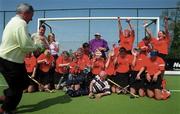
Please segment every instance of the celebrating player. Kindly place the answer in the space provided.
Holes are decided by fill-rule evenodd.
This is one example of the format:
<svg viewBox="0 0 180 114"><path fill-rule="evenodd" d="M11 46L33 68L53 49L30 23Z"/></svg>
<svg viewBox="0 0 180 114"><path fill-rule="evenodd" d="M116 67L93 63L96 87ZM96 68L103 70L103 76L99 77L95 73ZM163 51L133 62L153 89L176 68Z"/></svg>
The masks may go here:
<svg viewBox="0 0 180 114"><path fill-rule="evenodd" d="M127 19L126 22L128 23L130 30L129 29L125 29L123 33L121 22L120 19L120 17L118 17L118 21L119 33L120 46L125 48L127 50L128 54L130 54L133 47L133 45L135 37L135 33L130 22L130 19Z"/></svg>

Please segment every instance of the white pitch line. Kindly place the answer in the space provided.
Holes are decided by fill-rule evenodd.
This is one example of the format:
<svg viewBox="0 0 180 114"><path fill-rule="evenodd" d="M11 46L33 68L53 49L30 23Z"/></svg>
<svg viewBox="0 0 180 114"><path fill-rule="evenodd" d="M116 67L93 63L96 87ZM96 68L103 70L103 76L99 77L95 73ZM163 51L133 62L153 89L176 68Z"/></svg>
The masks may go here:
<svg viewBox="0 0 180 114"><path fill-rule="evenodd" d="M180 90L170 90L170 92L180 92Z"/></svg>

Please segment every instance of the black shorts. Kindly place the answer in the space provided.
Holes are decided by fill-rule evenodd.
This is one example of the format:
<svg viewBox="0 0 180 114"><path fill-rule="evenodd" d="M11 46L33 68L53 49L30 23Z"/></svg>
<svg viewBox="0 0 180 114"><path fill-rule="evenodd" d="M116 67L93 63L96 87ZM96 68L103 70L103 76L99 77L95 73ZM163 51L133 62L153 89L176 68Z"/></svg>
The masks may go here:
<svg viewBox="0 0 180 114"><path fill-rule="evenodd" d="M37 74L38 76L38 80L41 84L45 85L50 83L50 77L49 72L44 72L40 70L39 69Z"/></svg>
<svg viewBox="0 0 180 114"><path fill-rule="evenodd" d="M162 85L161 87L162 83L162 79L161 75L159 75L156 82L152 81L152 78L150 82L149 83L146 79L146 89L154 90L155 89L162 89Z"/></svg>
<svg viewBox="0 0 180 114"><path fill-rule="evenodd" d="M113 75L109 76L108 74L107 78L115 82L116 82L116 75ZM110 86L111 86L115 85L113 84L109 82Z"/></svg>
<svg viewBox="0 0 180 114"><path fill-rule="evenodd" d="M145 72L142 73L140 77L142 79L140 80L136 80L136 77L139 71L131 71L130 82L129 80L130 87L131 87L138 90L138 89L146 87L145 86Z"/></svg>
<svg viewBox="0 0 180 114"><path fill-rule="evenodd" d="M34 81L30 80L30 85L37 85ZM27 73L29 77L30 75L31 77L32 73ZM37 77L35 77L33 78L37 80Z"/></svg>
<svg viewBox="0 0 180 114"><path fill-rule="evenodd" d="M121 86L122 87L126 87L129 83L129 72L125 73L117 73L115 77L115 82Z"/></svg>
<svg viewBox="0 0 180 114"><path fill-rule="evenodd" d="M56 72L55 71L54 76L53 83L56 84L58 84L61 78L62 77L63 77L62 82L66 82L68 78L68 74L63 74Z"/></svg>

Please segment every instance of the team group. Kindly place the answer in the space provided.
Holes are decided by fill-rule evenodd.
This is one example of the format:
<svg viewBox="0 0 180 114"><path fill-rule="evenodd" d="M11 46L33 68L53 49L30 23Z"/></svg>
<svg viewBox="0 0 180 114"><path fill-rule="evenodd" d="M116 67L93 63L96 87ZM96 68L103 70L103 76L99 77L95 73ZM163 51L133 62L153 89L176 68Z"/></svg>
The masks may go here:
<svg viewBox="0 0 180 114"><path fill-rule="evenodd" d="M68 95L72 96L89 95L90 98L99 98L106 95L113 93L123 94L130 93L132 99L136 94L142 97L146 95L151 98L155 97L154 98L158 100L167 99L170 95L169 91L166 90L166 82L163 77L165 69L165 57L168 53L168 50L170 42L170 38L168 30L168 19L166 16L164 19L165 31L159 31L157 39L153 36L150 30L147 26L147 22L144 22L144 26L147 34L138 44L137 48L133 48L133 44L135 39L135 33L129 19L126 20L128 25L129 29L123 30L121 25L120 16L118 19L119 34L119 38L118 45L113 44L112 49L109 49L107 41L102 38L101 34L98 33L94 34L95 38L87 43L83 43L82 47L81 47L74 52L63 51L60 55L58 55L59 49L59 45L56 41L54 33L50 33L46 39L45 32L46 28L45 25L41 25L38 32L31 35L32 38L35 44L39 44L39 48L35 51L26 55L25 61L26 69L29 75L32 78L43 84L39 87L35 82L31 81L30 85L26 91L28 92L41 91L45 91L48 89L58 89L65 88Z"/></svg>

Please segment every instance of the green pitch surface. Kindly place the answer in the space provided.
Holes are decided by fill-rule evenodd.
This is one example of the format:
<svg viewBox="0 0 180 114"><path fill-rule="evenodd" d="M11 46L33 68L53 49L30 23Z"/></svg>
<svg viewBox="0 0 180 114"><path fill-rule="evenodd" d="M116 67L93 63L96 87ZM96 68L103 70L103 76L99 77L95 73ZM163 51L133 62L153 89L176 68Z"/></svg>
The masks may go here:
<svg viewBox="0 0 180 114"><path fill-rule="evenodd" d="M18 107L17 112L19 114L180 114L180 76L166 76L168 89L173 90L177 90L172 92L172 96L168 100L162 101L155 101L157 100L147 98L147 97L132 99L129 98L129 95L119 95L113 94L109 96L104 97L98 100L94 99L90 99L86 96L79 97L75 98L72 98L66 95L61 91L57 91L56 93L45 93L41 92L31 93L25 93ZM0 84L3 85L5 84L2 78L2 76L0 76ZM2 91L4 87L0 86L0 95L2 95Z"/></svg>

